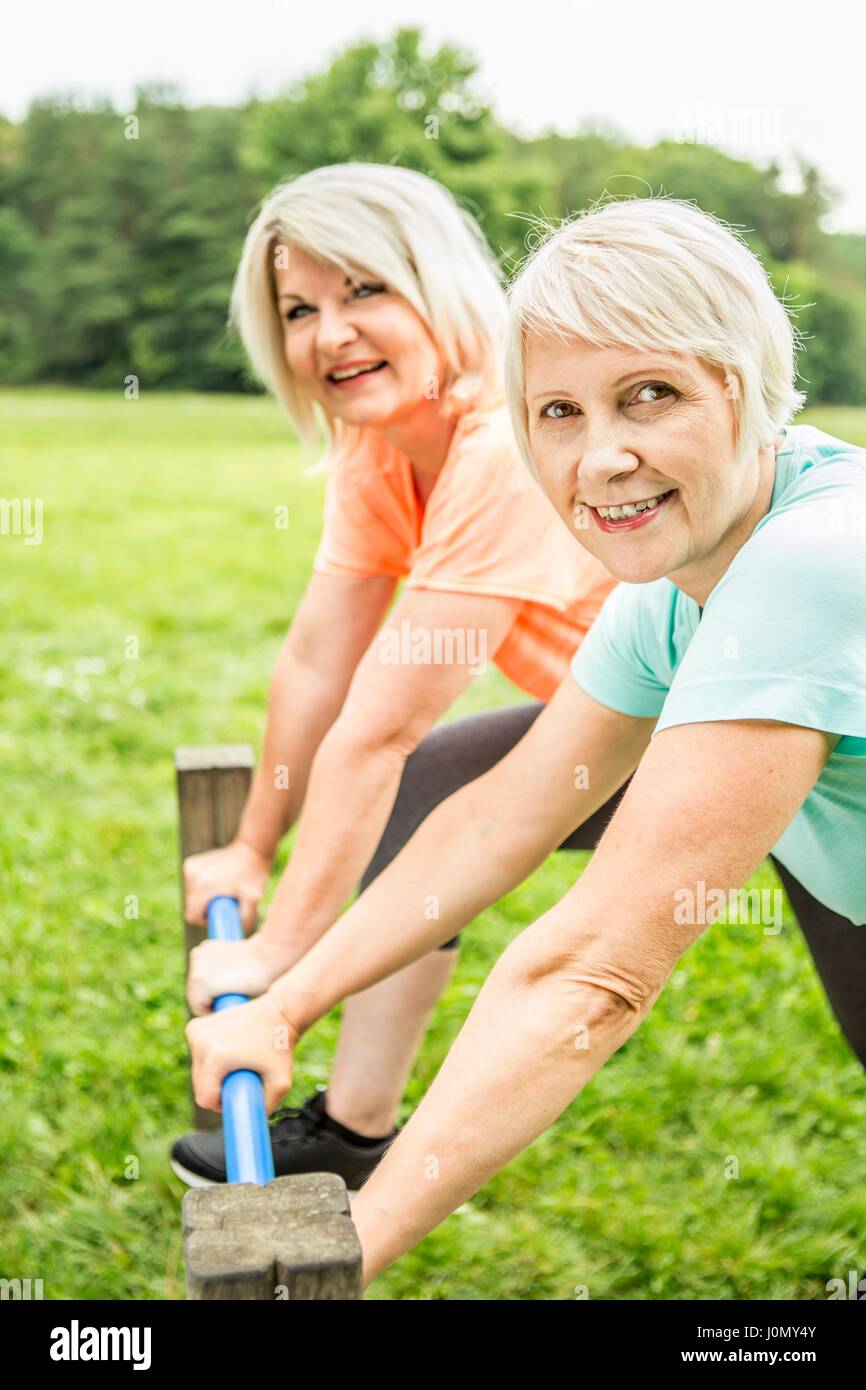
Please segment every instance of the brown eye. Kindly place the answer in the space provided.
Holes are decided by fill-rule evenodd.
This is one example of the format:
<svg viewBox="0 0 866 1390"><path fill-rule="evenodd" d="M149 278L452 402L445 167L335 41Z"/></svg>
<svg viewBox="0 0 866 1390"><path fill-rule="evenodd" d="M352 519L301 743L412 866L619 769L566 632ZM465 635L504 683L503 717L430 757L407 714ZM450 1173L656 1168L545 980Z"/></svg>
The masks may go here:
<svg viewBox="0 0 866 1390"><path fill-rule="evenodd" d="M638 390L638 397L644 391L662 391L670 395L678 394L669 386L665 383L659 382L652 382L643 384ZM648 401L642 401L641 404L654 402Z"/></svg>
<svg viewBox="0 0 866 1390"><path fill-rule="evenodd" d="M541 410L540 414L540 418L545 419L561 419L570 418L571 413L575 408L570 402L564 401L555 401L550 403ZM548 413L550 412L566 412L564 413Z"/></svg>

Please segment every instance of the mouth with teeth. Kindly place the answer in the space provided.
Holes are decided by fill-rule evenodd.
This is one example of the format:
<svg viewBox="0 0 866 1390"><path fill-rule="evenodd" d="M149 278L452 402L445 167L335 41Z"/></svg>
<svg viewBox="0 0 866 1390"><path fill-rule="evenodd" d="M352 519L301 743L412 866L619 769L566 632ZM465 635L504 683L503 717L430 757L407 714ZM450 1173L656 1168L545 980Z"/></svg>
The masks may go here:
<svg viewBox="0 0 866 1390"><path fill-rule="evenodd" d="M387 362L383 360L377 362L364 363L328 373L326 378L328 382L337 387L343 389L349 388L358 380L379 372L388 366Z"/></svg>
<svg viewBox="0 0 866 1390"><path fill-rule="evenodd" d="M631 531L646 524L656 516L675 494L678 489L673 488L658 493L652 497L635 502L609 506L588 507L602 531L611 532Z"/></svg>

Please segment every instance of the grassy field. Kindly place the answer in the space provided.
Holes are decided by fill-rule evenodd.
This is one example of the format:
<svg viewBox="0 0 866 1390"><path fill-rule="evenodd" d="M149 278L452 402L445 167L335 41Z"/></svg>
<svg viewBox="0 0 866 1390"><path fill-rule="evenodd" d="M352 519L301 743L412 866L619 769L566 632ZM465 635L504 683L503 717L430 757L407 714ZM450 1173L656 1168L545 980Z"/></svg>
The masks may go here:
<svg viewBox="0 0 866 1390"><path fill-rule="evenodd" d="M42 1278L46 1298L177 1299L184 1294L179 1219L183 1189L166 1162L169 1142L189 1125L172 750L179 743L260 741L268 673L305 581L318 533L323 482L305 476L280 415L267 400L158 395L127 403L119 395L37 390L0 393L4 425L0 496L44 498L44 540L28 547L21 536L1 535L4 641L0 759L4 805L2 837L4 997L0 1044L0 1276ZM777 938L745 925L710 930L687 955L649 1019L549 1131L369 1290L378 1299L572 1299L583 1285L593 1299L824 1298L826 1281L864 1266L866 1079L838 1033L792 915ZM561 853L466 931L457 970L423 1048L400 1118L417 1106L503 945L567 889L587 857ZM327 1079L339 1012L318 1023L300 1048L292 1104ZM866 444L866 411L817 410L802 418ZM476 683L452 713L519 698L495 672ZM289 530L274 528L274 507L289 505ZM139 919L124 916L131 895L139 901ZM768 865L754 883L778 882Z"/></svg>

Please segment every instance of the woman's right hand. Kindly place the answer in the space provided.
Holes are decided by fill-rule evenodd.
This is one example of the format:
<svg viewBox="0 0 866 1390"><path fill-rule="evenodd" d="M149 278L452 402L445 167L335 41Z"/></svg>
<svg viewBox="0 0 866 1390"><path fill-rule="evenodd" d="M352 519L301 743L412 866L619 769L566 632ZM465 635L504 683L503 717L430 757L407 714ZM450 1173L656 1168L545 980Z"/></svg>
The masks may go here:
<svg viewBox="0 0 866 1390"><path fill-rule="evenodd" d="M189 856L183 861L184 915L187 922L198 925L206 925L206 908L212 897L222 895L237 898L242 921L245 933L251 932L255 924L257 909L266 887L271 865L270 860L245 842L236 839L224 847Z"/></svg>
<svg viewBox="0 0 866 1390"><path fill-rule="evenodd" d="M238 993L251 998L264 994L275 980L288 971L298 958L298 950L289 944L271 942L259 931L243 941L226 941L206 940L191 950L188 961L187 996L191 1012L198 1017L211 1012L214 999L224 994Z"/></svg>

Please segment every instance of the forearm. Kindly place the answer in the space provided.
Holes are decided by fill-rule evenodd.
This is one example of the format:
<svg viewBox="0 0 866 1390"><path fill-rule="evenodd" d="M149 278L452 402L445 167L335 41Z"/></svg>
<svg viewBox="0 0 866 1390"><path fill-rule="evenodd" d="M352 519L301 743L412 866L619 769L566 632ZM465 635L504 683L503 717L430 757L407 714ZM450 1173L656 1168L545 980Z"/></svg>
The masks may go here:
<svg viewBox="0 0 866 1390"><path fill-rule="evenodd" d="M551 1125L645 1017L655 996L638 1010L606 990L574 984L555 969L531 976L511 963L507 951L489 977L427 1095L352 1204L352 1216L362 1245L365 1284L426 1235Z"/></svg>
<svg viewBox="0 0 866 1390"><path fill-rule="evenodd" d="M289 1021L302 1032L339 1001L382 980L446 942L489 905L520 884L574 830L610 799L632 772L650 735L652 720L635 721L607 710L566 682L523 741L497 765L450 796L429 815L402 850L335 925L272 986ZM575 777L577 756L588 777Z"/></svg>
<svg viewBox="0 0 866 1390"><path fill-rule="evenodd" d="M238 830L238 838L251 845L267 858L272 859L283 836L295 822L303 805L312 763L321 742L339 714L346 692L346 682L319 673L297 660L286 642L281 650L271 682L266 725L260 757Z"/></svg>
<svg viewBox="0 0 866 1390"><path fill-rule="evenodd" d="M490 773L453 794L430 814L400 853L321 939L270 988L278 1005L300 1033L342 1000L378 982L448 941L484 909L522 882L562 840L570 828L548 808L535 804L516 810L504 792L496 795ZM587 815L596 808L589 801Z"/></svg>
<svg viewBox="0 0 866 1390"><path fill-rule="evenodd" d="M302 955L331 927L374 854L394 803L406 757L389 746L368 748L338 734L326 737L313 764L303 811L291 860L276 890L261 933L269 941L283 943Z"/></svg>

